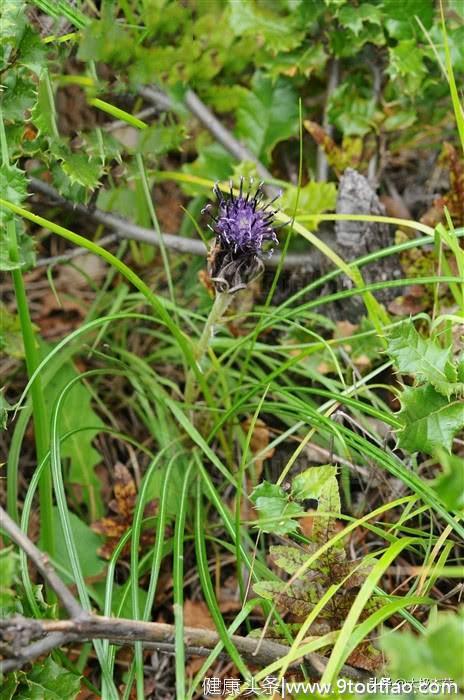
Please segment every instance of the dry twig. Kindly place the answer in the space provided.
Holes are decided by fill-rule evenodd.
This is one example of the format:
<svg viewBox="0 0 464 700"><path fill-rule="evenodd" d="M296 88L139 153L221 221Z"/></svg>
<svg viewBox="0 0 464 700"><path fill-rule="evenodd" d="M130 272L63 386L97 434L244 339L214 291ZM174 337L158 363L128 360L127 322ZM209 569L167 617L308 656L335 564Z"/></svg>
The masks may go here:
<svg viewBox="0 0 464 700"><path fill-rule="evenodd" d="M20 529L8 514L0 507L0 526L7 534L27 555L37 568L44 579L55 592L71 616L68 620L33 619L15 616L0 621L0 642L3 655L10 657L0 661L0 673L6 673L19 668L38 657L66 644L104 638L117 645L131 645L138 641L148 649L156 649L170 653L174 650L175 626L167 624L101 616L86 613L56 573L45 554L40 551ZM287 646L268 640L262 641L257 652L259 640L231 634L231 640L241 655L253 666L264 667L289 653ZM220 642L220 636L212 630L186 627L184 631L184 642L189 655L207 656ZM313 676L318 678L327 661L322 655L311 653L294 662L291 666L297 666L304 660ZM345 665L341 672L350 678L359 679L365 677L364 672Z"/></svg>

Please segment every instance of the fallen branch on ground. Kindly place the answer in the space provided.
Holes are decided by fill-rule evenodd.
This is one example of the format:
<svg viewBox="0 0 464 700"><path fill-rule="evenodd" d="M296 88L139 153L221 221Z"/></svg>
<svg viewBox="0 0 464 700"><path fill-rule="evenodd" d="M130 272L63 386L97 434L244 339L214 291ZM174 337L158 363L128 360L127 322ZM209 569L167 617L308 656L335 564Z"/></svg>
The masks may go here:
<svg viewBox="0 0 464 700"><path fill-rule="evenodd" d="M0 526L12 541L20 547L35 565L45 581L54 591L72 618L67 620L34 619L15 616L0 621L0 651L6 658L0 661L0 673L10 672L21 667L55 648L71 643L77 643L97 639L104 639L121 646L142 642L145 648L169 652L174 651L175 626L162 623L138 621L129 619L106 617L87 613L58 576L46 555L39 550L6 512L0 506ZM231 635L230 639L244 659L252 666L264 667L286 655L289 650L287 646L271 641ZM207 656L221 641L218 633L207 629L184 627L184 641L187 653L198 656ZM311 653L294 661L289 668L297 666L304 660L312 676L319 678L328 661L321 654ZM349 666L344 666L341 674L354 679L365 678L365 673Z"/></svg>

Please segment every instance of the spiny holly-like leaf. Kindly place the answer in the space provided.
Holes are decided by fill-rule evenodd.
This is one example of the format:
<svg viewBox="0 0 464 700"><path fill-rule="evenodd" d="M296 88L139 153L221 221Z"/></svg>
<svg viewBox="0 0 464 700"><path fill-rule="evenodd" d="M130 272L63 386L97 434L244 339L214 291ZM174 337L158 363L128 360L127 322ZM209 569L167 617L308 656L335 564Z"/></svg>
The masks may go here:
<svg viewBox="0 0 464 700"><path fill-rule="evenodd" d="M53 115L50 110L49 103L49 99L47 91L47 87L45 79L42 77L39 82L37 94L37 100L31 112L31 119L33 123L39 131L39 133L48 136L52 136L54 132L53 123Z"/></svg>
<svg viewBox="0 0 464 700"><path fill-rule="evenodd" d="M18 50L19 57L18 61L20 64L25 66L37 74L39 73L46 60L47 52L47 45L43 43L40 37L33 29L30 25L25 27Z"/></svg>
<svg viewBox="0 0 464 700"><path fill-rule="evenodd" d="M392 331L389 338L388 347L388 352L394 359L400 372L414 374L419 382L430 382L436 390L448 396L451 392L450 383L457 382L457 371L452 362L452 347L442 348L432 339L426 339L421 336L410 321L406 321Z"/></svg>
<svg viewBox="0 0 464 700"><path fill-rule="evenodd" d="M349 77L339 87L334 90L329 100L329 116L331 123L341 130L344 135L363 136L372 130L376 106L375 100L372 96L372 90L366 88L366 84L354 77ZM343 41L346 43L346 36Z"/></svg>
<svg viewBox="0 0 464 700"><path fill-rule="evenodd" d="M3 90L2 107L2 112L4 120L20 121L24 120L26 110L32 108L36 99L36 87L30 79L25 79L21 76L25 69L17 72L9 71L2 79Z"/></svg>
<svg viewBox="0 0 464 700"><path fill-rule="evenodd" d="M0 45L3 52L7 45L16 45L20 39L26 25L25 1L21 0L3 0L1 8L2 14L0 24ZM7 59L8 53L2 55L3 60Z"/></svg>
<svg viewBox="0 0 464 700"><path fill-rule="evenodd" d="M298 616L304 616L310 613L317 601L318 594L315 588L309 590L295 585L289 585L282 581L272 582L267 581L254 584L253 588L256 594L277 604L280 608Z"/></svg>
<svg viewBox="0 0 464 700"><path fill-rule="evenodd" d="M290 501L287 493L278 485L264 481L253 490L250 497L259 513L258 525L265 532L277 534L285 534L296 531L299 525L297 520L292 519L305 513L298 504Z"/></svg>
<svg viewBox="0 0 464 700"><path fill-rule="evenodd" d="M396 46L389 48L389 65L386 72L390 77L392 81L400 81L403 86L406 93L411 94L417 93L421 87L424 78L428 72L427 68L424 62L424 54L417 47L417 43L416 39L406 39L398 42Z"/></svg>
<svg viewBox="0 0 464 700"><path fill-rule="evenodd" d="M311 467L300 473L293 479L291 492L293 497L297 500L315 499L319 499L322 491L327 482L335 477L337 473L337 468L330 465L323 465L325 466Z"/></svg>
<svg viewBox="0 0 464 700"><path fill-rule="evenodd" d="M97 186L103 171L102 162L96 158L89 158L85 153L71 153L66 156L62 163L62 168L72 183L78 183L85 187L93 190Z"/></svg>
<svg viewBox="0 0 464 700"><path fill-rule="evenodd" d="M410 452L422 451L431 454L438 448L443 448L450 454L453 439L457 432L464 427L464 400L459 398L449 401L446 397L439 393L430 384L420 387L408 388L401 394L402 409L397 415L403 425L398 435L400 446Z"/></svg>
<svg viewBox="0 0 464 700"><path fill-rule="evenodd" d="M20 205L27 195L27 180L24 172L14 166L2 165L0 168L0 190L2 193L2 197L12 203Z"/></svg>
<svg viewBox="0 0 464 700"><path fill-rule="evenodd" d="M280 141L288 138L296 133L298 122L298 102L296 94L290 82L282 77L275 82L258 71L254 76L251 83L251 90L240 88L240 105L236 112L237 120L236 133L238 137L244 141L256 156L269 160L272 149Z"/></svg>

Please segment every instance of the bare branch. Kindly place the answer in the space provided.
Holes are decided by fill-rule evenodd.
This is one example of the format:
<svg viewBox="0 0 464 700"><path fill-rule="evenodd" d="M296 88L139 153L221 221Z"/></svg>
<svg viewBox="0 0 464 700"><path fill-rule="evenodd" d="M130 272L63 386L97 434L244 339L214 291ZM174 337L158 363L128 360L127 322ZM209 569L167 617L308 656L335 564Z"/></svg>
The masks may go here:
<svg viewBox="0 0 464 700"><path fill-rule="evenodd" d="M325 108L322 126L326 134L331 137L333 134L333 126L330 124L328 114L328 104L330 97L338 85L340 74L340 67L338 59L334 58L332 61L327 86L325 102ZM327 158L323 148L320 144L317 151L317 180L320 182L325 182L328 178L329 166Z"/></svg>
<svg viewBox="0 0 464 700"><path fill-rule="evenodd" d="M56 573L46 554L40 551L20 528L4 509L0 505L0 527L5 531L12 541L20 547L34 564L43 578L60 599L68 613L75 618L79 618L87 616L87 614Z"/></svg>
<svg viewBox="0 0 464 700"><path fill-rule="evenodd" d="M10 657L0 661L0 673L5 673L21 667L39 656L65 644L100 639L108 640L117 645L131 645L136 642L142 642L145 647L166 651L175 650L175 625L93 615L84 611L80 605L57 575L45 554L40 551L20 529L10 516L0 506L0 523L3 530L26 554L35 565L44 579L55 592L72 618L68 620L33 619L17 615L0 621L0 649L2 654ZM289 653L287 646L268 640L261 640L231 635L231 640L241 655L252 665L264 667ZM192 654L207 655L220 641L220 637L216 632L206 629L186 627L184 631L184 644ZM303 660L309 665L312 675L318 678L327 661L322 655L311 653L293 662L294 667ZM354 678L363 677L363 672L347 667L342 670L348 676Z"/></svg>
<svg viewBox="0 0 464 700"><path fill-rule="evenodd" d="M185 104L193 115L205 126L220 144L239 161L250 161L256 164L258 174L262 177L268 180L272 180L272 175L253 153L236 139L230 131L221 123L207 106L202 101L194 91L190 89L186 92L184 100ZM142 87L139 92L141 96L156 105L168 110L172 108L171 102L168 96L158 88L148 87Z"/></svg>
<svg viewBox="0 0 464 700"><path fill-rule="evenodd" d="M61 620L33 620L19 616L0 622L0 635L7 629L10 637L12 630L16 629L16 635L25 638L30 628L30 635L36 637L40 634L44 637L39 642L35 642L19 652L16 657L0 662L0 673L22 666L33 658L33 652L38 655L69 642L80 642L97 639L105 639L117 645L124 646L131 645L136 642L142 642L145 648L169 652L174 651L175 626L162 623L137 621L121 618L112 618L93 615L83 619ZM264 667L287 654L289 650L288 646L268 640L261 641L232 634L230 638L237 650L250 665ZM206 656L221 640L216 632L206 629L186 627L184 631L184 642L190 655ZM319 678L327 663L327 659L319 654L311 653L293 661L289 668L296 668L303 661L308 665L312 677ZM366 676L364 672L345 665L341 671L346 676L358 680Z"/></svg>

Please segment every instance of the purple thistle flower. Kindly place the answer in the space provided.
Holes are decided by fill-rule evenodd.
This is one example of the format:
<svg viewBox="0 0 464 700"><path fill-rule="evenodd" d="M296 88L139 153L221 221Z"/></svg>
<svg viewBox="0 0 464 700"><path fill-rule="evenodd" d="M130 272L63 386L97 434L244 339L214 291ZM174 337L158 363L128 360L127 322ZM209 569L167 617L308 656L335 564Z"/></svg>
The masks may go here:
<svg viewBox="0 0 464 700"><path fill-rule="evenodd" d="M250 185L245 195L243 191L243 178L241 178L239 196L234 195L232 185L230 183L230 195L224 195L216 184L213 190L218 200L216 216L211 213L212 205L208 205L202 210L210 215L213 225L208 227L217 235L208 258L208 272L218 291L232 293L244 287L261 273L264 266L261 258L265 252L272 254L272 247L262 250L267 243L279 245L275 231L274 220L276 211L270 208L279 195L262 207L261 202L264 196L263 183L259 184L253 196L250 189L253 182L250 178Z"/></svg>

